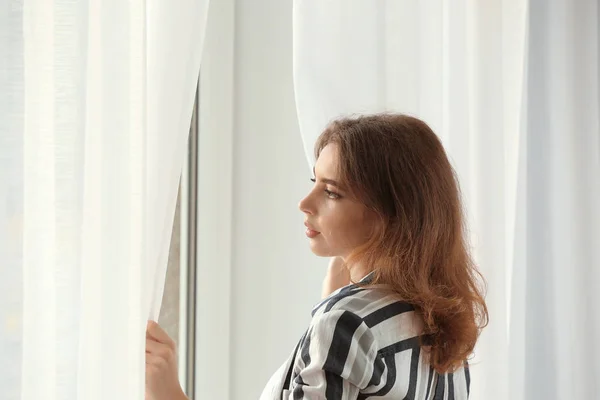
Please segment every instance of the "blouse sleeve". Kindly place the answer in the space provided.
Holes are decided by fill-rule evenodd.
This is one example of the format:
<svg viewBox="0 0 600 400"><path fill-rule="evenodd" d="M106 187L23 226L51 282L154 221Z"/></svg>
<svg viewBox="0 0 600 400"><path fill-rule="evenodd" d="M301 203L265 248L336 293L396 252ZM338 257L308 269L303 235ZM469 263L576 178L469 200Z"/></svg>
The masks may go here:
<svg viewBox="0 0 600 400"><path fill-rule="evenodd" d="M346 400L357 399L360 390L366 388L372 377L377 349L374 338L369 328L360 317L351 312L342 310L335 310L323 314L315 319L312 323L306 338L300 348L299 353L301 368L292 382L289 396L289 400Z"/></svg>

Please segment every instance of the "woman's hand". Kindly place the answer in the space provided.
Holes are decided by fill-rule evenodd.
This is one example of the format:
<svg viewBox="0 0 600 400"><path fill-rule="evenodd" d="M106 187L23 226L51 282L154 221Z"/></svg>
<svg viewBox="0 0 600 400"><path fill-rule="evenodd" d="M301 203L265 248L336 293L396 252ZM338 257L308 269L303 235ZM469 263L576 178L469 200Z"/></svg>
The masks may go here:
<svg viewBox="0 0 600 400"><path fill-rule="evenodd" d="M347 285L351 284L350 277L350 273L344 262L342 258L338 257L333 257L330 262L328 268L326 276L323 282L322 289L322 298L326 298L328 296L336 290Z"/></svg>
<svg viewBox="0 0 600 400"><path fill-rule="evenodd" d="M176 346L174 342L162 328L155 321L149 321L147 326L146 337L146 400L188 400L180 386L178 376Z"/></svg>

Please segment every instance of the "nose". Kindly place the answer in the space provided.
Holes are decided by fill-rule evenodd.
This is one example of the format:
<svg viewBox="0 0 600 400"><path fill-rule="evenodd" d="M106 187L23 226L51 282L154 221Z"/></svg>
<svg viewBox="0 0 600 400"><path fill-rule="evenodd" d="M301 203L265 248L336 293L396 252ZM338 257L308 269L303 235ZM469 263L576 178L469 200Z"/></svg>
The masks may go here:
<svg viewBox="0 0 600 400"><path fill-rule="evenodd" d="M313 215L314 213L314 208L312 204L311 197L311 192L299 202L298 206L300 210L301 211L306 214Z"/></svg>

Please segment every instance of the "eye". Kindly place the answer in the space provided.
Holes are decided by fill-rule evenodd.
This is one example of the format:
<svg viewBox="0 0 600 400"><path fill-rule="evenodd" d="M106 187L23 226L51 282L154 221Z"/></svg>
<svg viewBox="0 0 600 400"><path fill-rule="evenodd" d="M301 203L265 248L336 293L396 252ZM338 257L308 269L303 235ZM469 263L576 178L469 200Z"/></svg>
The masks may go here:
<svg viewBox="0 0 600 400"><path fill-rule="evenodd" d="M336 199L340 199L341 197L340 195L327 189L325 189L325 193L327 194L328 198L336 200Z"/></svg>
<svg viewBox="0 0 600 400"><path fill-rule="evenodd" d="M316 183L316 179L315 178L311 178L310 181L314 183Z"/></svg>

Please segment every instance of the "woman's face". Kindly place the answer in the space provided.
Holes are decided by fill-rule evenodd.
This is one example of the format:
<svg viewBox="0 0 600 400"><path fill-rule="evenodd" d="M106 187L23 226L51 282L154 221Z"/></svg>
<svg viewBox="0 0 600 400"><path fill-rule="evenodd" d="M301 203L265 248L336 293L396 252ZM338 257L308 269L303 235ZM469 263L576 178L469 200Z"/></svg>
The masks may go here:
<svg viewBox="0 0 600 400"><path fill-rule="evenodd" d="M314 168L315 175L313 188L299 204L299 208L305 215L306 234L310 241L311 250L318 256L330 257L339 256L346 259L351 252L359 246L365 244L371 235L374 222L374 213L357 201L349 196L349 192L339 184L338 161L338 145L329 143L321 152Z"/></svg>

